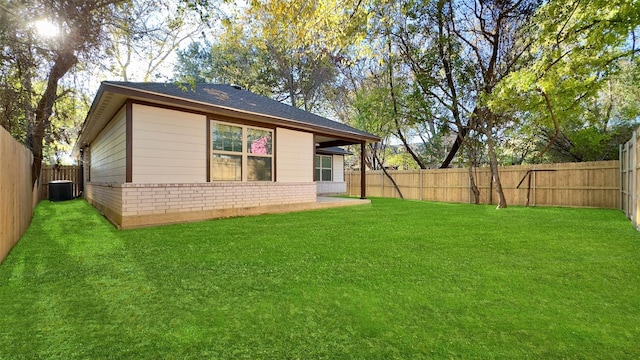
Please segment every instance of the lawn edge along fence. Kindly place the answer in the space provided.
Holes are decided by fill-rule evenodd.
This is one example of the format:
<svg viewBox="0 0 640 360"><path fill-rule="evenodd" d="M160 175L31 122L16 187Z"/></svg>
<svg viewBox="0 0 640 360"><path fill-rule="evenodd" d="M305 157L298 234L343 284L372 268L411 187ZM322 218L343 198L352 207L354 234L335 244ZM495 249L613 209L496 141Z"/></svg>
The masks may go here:
<svg viewBox="0 0 640 360"><path fill-rule="evenodd" d="M508 205L555 206L620 209L620 165L618 160L607 161L507 166L499 168L501 182ZM470 203L474 202L468 168L450 168L448 169L391 170L387 172L392 176L405 199L460 203ZM398 192L388 177L381 171L366 171L367 196L399 198ZM491 173L488 167L473 168L473 176L480 191L480 204L496 204L498 199L491 180ZM347 194L360 194L360 171L346 171Z"/></svg>
<svg viewBox="0 0 640 360"><path fill-rule="evenodd" d="M32 187L32 180L31 175L33 159L32 151L14 139L4 128L0 127L0 265L13 247L19 240L30 225L35 207L40 200L48 198L48 183L55 180L68 180L72 182L72 196L76 197L82 194L82 168L77 166L43 166L38 180Z"/></svg>

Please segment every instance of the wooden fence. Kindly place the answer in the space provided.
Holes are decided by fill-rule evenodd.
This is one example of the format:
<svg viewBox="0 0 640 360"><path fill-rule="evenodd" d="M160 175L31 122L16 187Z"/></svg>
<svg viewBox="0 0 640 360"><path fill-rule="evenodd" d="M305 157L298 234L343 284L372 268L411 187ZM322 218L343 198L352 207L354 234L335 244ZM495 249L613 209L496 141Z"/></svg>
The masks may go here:
<svg viewBox="0 0 640 360"><path fill-rule="evenodd" d="M618 160L596 162L528 165L503 167L499 168L501 182L508 205L526 205L528 194L530 206L555 206L588 207L620 209L620 168ZM406 199L447 202L472 203L473 199L470 185L468 169L456 169L417 170L403 171L389 171ZM382 171L368 171L366 178L367 186L366 190L367 196L378 197L399 197L395 188ZM492 186L490 168L479 168L474 171L475 180L480 192L480 202L486 204L497 204L497 196ZM347 194L354 195L360 194L360 172L346 172ZM522 181L519 189L517 185Z"/></svg>
<svg viewBox="0 0 640 360"><path fill-rule="evenodd" d="M638 200L638 188L640 184L638 180L640 166L638 162L639 151L638 146L638 132L634 131L631 139L626 143L620 147L620 171L621 175L620 182L620 189L621 187L620 198L621 208L637 229L640 230L640 220L639 216L640 204Z"/></svg>
<svg viewBox="0 0 640 360"><path fill-rule="evenodd" d="M47 165L42 167L40 193L40 199L49 199L49 183L58 180L67 180L72 182L72 195L74 198L80 196L83 190L83 174L82 167L78 166L51 166Z"/></svg>
<svg viewBox="0 0 640 360"><path fill-rule="evenodd" d="M4 260L11 249L19 240L30 224L35 206L38 201L38 184L31 186L31 167L33 159L31 152L21 144L14 140L6 130L0 127L0 263Z"/></svg>

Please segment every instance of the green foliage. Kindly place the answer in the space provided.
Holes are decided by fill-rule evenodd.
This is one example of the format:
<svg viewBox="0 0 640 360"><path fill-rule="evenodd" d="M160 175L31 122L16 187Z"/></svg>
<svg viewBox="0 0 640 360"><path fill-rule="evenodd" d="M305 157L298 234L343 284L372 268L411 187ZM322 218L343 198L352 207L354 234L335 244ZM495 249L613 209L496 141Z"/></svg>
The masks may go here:
<svg viewBox="0 0 640 360"><path fill-rule="evenodd" d="M427 358L563 358L568 359L601 358L630 359L639 357L640 317L640 270L638 263L640 236L622 213L616 210L512 207L496 213L491 206L374 199L369 206L219 220L132 230L116 230L85 201L40 202L29 230L0 266L0 357L8 359L55 358L75 359L126 358L144 359L329 358L386 359Z"/></svg>
<svg viewBox="0 0 640 360"><path fill-rule="evenodd" d="M192 78L222 82L231 81L261 94L268 95L306 110L316 110L325 99L326 87L334 81L337 75L337 67L341 60L342 46L350 42L344 39L353 35L352 29L359 15L353 18L340 3L333 1L307 2L294 2L277 0L251 2L235 19L225 22L225 31L214 44L194 45L180 54L175 73L177 79ZM345 21L349 15L350 21Z"/></svg>
<svg viewBox="0 0 640 360"><path fill-rule="evenodd" d="M0 0L0 75L0 124L33 152L34 158L32 177L33 182L38 175L41 162L44 157L55 152L56 141L65 136L54 123L72 123L76 120L57 118L67 106L61 102L76 84L64 81L81 60L88 63L103 41L105 22L110 19L116 6L122 0L98 0L89 2L80 0L14 1ZM36 20L43 21L50 24L47 30L39 29Z"/></svg>
<svg viewBox="0 0 640 360"><path fill-rule="evenodd" d="M354 120L352 124L357 127L387 140L392 135L394 127L390 119L394 117L391 101L390 93L388 88L383 86L376 86L372 84L373 86L362 89L355 97L354 107L357 112Z"/></svg>
<svg viewBox="0 0 640 360"><path fill-rule="evenodd" d="M373 77L363 81L360 88L356 92L352 103L353 113L349 121L351 125L381 137L381 141L376 144L371 144L369 148L368 165L370 169L380 169L387 164L386 158L387 154L386 148L389 144L389 140L394 131L393 119L394 115L391 103L391 98L389 89L385 86L380 84L378 78Z"/></svg>
<svg viewBox="0 0 640 360"><path fill-rule="evenodd" d="M273 71L269 66L269 57L264 49L249 40L243 38L232 29L228 29L221 41L215 44L203 43L191 43L187 49L178 52L178 62L174 72L176 81L221 83L236 84L255 93L270 97L277 88L277 79Z"/></svg>
<svg viewBox="0 0 640 360"><path fill-rule="evenodd" d="M576 162L610 160L617 160L619 156L619 145L627 141L631 138L635 125L627 124L623 124L611 128L606 131L594 126L582 127L578 129L573 129L563 132L550 150L546 161L551 162ZM550 138L548 132L544 138Z"/></svg>
<svg viewBox="0 0 640 360"><path fill-rule="evenodd" d="M607 139L612 137L606 132L612 127L632 121L640 114L635 104L637 97L637 82L630 86L629 81L634 82L632 74L637 72L637 63L632 63L627 59L637 50L629 47L628 37L640 26L640 8L632 1L550 1L539 8L526 31L527 35L535 39L526 62L522 62L520 70L512 73L499 84L489 100L489 105L497 112L509 113L526 121L525 128L546 132L557 130L577 148L570 151L576 155L576 159L604 158Z"/></svg>
<svg viewBox="0 0 640 360"><path fill-rule="evenodd" d="M85 95L75 92L70 91L59 97L54 107L51 119L51 126L45 135L44 160L53 163L63 165L72 165L72 160L69 155L70 155L90 106L90 99Z"/></svg>
<svg viewBox="0 0 640 360"><path fill-rule="evenodd" d="M402 170L415 170L419 169L419 167L409 154L403 151L399 153L394 153L385 156L386 160L385 165L393 169ZM401 147L398 148L402 149Z"/></svg>
<svg viewBox="0 0 640 360"><path fill-rule="evenodd" d="M115 9L114 14L107 27L107 31L110 39L105 45L105 52L109 55L104 61L108 68L111 78L123 81L159 81L168 77L166 66L174 54L184 42L189 41L202 33L206 26L199 8L194 8L184 1L162 0L129 0L120 3ZM208 7L210 4L202 4Z"/></svg>
<svg viewBox="0 0 640 360"><path fill-rule="evenodd" d="M95 71L108 71L123 79L153 80L164 76L173 51L179 48L174 74L175 81L235 83L249 90L383 135L393 143L400 133L421 162L431 167L444 161L457 134L465 134L472 149L453 163L461 164L488 162L488 139L494 141L499 162L601 159L615 157L615 147L640 116L640 61L635 46L640 24L640 7L635 0L553 1L396 1L324 0L320 1L258 0L237 4L230 1L104 0L90 2L77 0L17 1L0 0L0 124L27 145L34 147L35 111L58 53L63 49L68 61L79 59L78 68L90 70L90 79L63 78L51 116L52 126L45 131L45 157L56 158L56 151L68 147L69 131L82 115L72 103L94 86L85 84L105 77ZM29 20L47 16L58 22L65 36L42 38ZM552 139L557 142L542 159L539 155ZM99 50L104 55L97 67L94 56ZM383 159L388 141L377 149ZM187 47L180 45L187 39L194 42Z"/></svg>

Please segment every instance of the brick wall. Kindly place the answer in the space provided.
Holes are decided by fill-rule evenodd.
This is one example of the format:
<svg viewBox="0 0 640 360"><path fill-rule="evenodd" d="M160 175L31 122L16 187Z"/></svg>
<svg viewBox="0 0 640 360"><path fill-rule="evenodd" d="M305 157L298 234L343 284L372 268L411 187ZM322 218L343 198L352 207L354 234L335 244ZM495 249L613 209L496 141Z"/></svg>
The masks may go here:
<svg viewBox="0 0 640 360"><path fill-rule="evenodd" d="M122 216L158 214L199 211L219 210L235 208L242 208L315 202L316 198L316 190L315 183L240 183L224 183L188 184L122 184Z"/></svg>
<svg viewBox="0 0 640 360"><path fill-rule="evenodd" d="M218 217L249 215L287 209L293 210L296 204L307 204L316 202L316 183L307 183L229 183L163 184L102 183L88 182L86 186L86 199L112 222L118 226L124 228L176 222L200 220Z"/></svg>
<svg viewBox="0 0 640 360"><path fill-rule="evenodd" d="M105 183L87 182L85 186L85 196L86 200L113 222L117 224L121 224L122 214L122 184L117 184Z"/></svg>

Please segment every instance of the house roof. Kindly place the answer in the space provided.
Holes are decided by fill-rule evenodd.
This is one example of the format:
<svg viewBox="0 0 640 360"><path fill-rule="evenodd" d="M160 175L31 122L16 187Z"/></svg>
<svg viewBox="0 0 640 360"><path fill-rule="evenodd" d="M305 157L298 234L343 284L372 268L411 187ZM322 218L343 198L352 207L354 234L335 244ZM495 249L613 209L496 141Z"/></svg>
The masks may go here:
<svg viewBox="0 0 640 360"><path fill-rule="evenodd" d="M316 149L316 153L320 154L333 155L354 155L353 153L349 151L339 147L330 147L326 148L318 148Z"/></svg>
<svg viewBox="0 0 640 360"><path fill-rule="evenodd" d="M155 83L104 81L101 85L89 111L78 140L78 146L92 141L128 99L168 106L215 115L222 115L236 118L273 124L290 128L310 131L316 134L316 140L322 148L365 142L376 142L380 140L377 136L352 127L271 99L231 85L216 84Z"/></svg>

